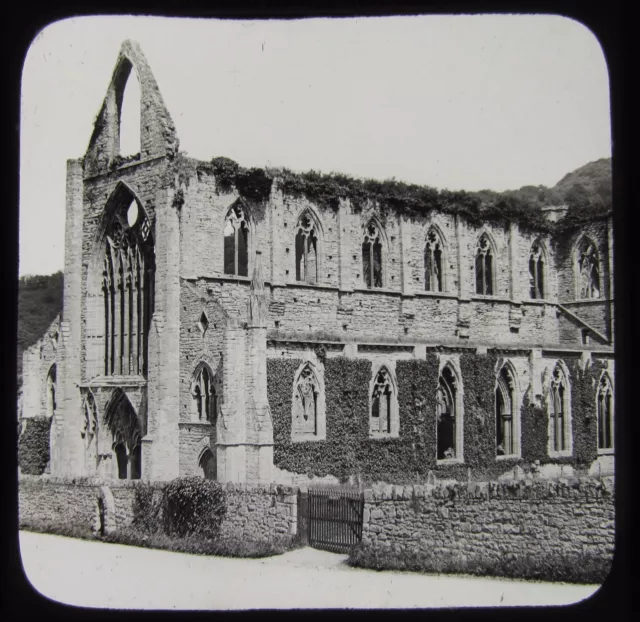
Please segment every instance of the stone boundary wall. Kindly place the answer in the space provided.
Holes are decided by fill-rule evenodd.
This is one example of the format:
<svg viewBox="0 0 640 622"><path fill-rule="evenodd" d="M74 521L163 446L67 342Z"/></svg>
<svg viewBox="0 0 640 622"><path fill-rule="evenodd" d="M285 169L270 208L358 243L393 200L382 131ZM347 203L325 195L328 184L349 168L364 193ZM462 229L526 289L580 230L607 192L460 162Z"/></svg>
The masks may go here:
<svg viewBox="0 0 640 622"><path fill-rule="evenodd" d="M431 485L385 486L365 490L363 542L377 548L388 547L400 552L421 551L443 555L460 555L470 558L481 556L496 559L521 554L529 558L541 558L560 553L594 554L610 560L613 556L615 532L614 523L614 478L573 478L554 480L526 480L503 482L436 483Z"/></svg>
<svg viewBox="0 0 640 622"><path fill-rule="evenodd" d="M21 475L19 479L19 520L46 520L82 526L96 530L99 524L98 511L98 499L102 497L105 508L105 527L109 530L126 527L132 523L135 488L141 485L139 481L86 479L69 479ZM281 486L276 484L257 486L230 483L225 486L228 510L222 526L222 536L268 540L284 536L295 536L297 532L297 488ZM154 488L164 484L155 482Z"/></svg>
<svg viewBox="0 0 640 622"><path fill-rule="evenodd" d="M297 488L273 484L269 485L252 485L228 483L226 487L227 503L227 514L222 526L222 536L233 536L241 538L264 539L292 536L297 535Z"/></svg>

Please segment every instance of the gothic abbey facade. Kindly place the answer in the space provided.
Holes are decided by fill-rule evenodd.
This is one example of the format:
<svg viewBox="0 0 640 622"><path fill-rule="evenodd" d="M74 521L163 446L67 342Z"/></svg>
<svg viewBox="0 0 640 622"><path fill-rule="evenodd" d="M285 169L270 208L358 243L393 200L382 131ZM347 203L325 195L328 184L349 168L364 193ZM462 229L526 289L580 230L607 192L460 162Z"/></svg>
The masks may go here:
<svg viewBox="0 0 640 622"><path fill-rule="evenodd" d="M351 434L359 437L351 465L379 445L382 464L397 443L418 452L436 473L456 464L465 470L474 444L469 421L474 415L460 358L495 356L489 435L493 444L484 459L493 470L526 463L527 430L521 415L530 404L544 429L543 466L577 466L578 443L592 443L595 450L587 469L611 470L613 449L613 248L610 218L582 225L559 246L548 234L521 229L515 222L477 226L456 215L434 211L417 218L381 211L374 201L357 210L347 198L331 210L305 197L288 195L274 178L267 199L258 201L221 182L208 165L180 155L174 126L149 67L136 43L124 42L85 157L68 162L63 312L40 342L24 354L23 417L45 414L51 417L51 475L164 480L195 473L222 481L299 483L313 476L313 464ZM403 412L406 362L430 358L438 364L433 386L421 387L434 398L423 419L436 432L430 445ZM134 69L141 88L140 153L134 158L119 157L119 121L124 85ZM366 362L367 377L351 377L356 388L336 392L338 361ZM575 396L576 370L597 369L588 398ZM352 391L365 396L366 405L340 419L342 396ZM563 216L560 208L548 211L549 220ZM299 461L287 459L291 452L303 457ZM336 476L328 466L322 475Z"/></svg>

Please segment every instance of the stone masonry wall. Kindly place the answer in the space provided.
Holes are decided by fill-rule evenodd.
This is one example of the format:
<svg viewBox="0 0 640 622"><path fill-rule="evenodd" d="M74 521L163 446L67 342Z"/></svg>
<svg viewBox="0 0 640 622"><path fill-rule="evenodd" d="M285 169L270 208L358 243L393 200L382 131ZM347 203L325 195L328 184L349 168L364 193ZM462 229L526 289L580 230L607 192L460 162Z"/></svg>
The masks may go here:
<svg viewBox="0 0 640 622"><path fill-rule="evenodd" d="M95 526L98 496L103 485L107 485L113 498L112 512L116 528L126 527L132 523L134 517L133 508L135 489L140 483L131 481L77 480L21 476L19 486L19 521L41 520L82 526L89 529ZM228 510L222 526L222 537L262 539L271 539L283 536L294 536L297 532L297 488L285 487L274 484L263 486L251 486L239 484L227 484L226 493Z"/></svg>
<svg viewBox="0 0 640 622"><path fill-rule="evenodd" d="M265 486L256 486L228 483L226 487L227 503L227 514L222 526L222 536L242 538L267 539L272 537L297 535L297 488L280 486L273 484Z"/></svg>
<svg viewBox="0 0 640 622"><path fill-rule="evenodd" d="M407 219L391 213L382 215L371 205L356 213L347 202L336 211L322 207L306 199L289 197L275 188L265 205L247 204L246 212L251 222L249 241L249 271L247 277L223 274L223 229L225 216L231 205L240 199L238 194L219 192L213 175L201 169L190 178L180 216L181 276L206 287L227 313L245 320L249 279L256 250L262 251L270 300L269 328L297 332L322 331L340 335L344 340L373 339L382 333L387 339L412 338L429 341L436 334L440 339L476 341L504 345L546 345L559 343L563 334L554 304L568 300L567 285L574 277L560 249L556 248L548 237L489 223L479 228L442 213ZM320 224L318 283L311 285L295 281L295 236L298 217L309 209ZM384 288L368 291L363 283L361 248L363 227L374 215L384 226ZM424 249L427 233L432 225L438 228L444 244L444 293L424 291ZM482 232L488 233L495 247L495 280L493 296L477 296L475 292L474 258L477 241ZM545 301L531 301L529 290L529 254L534 240L540 240L545 254ZM600 307L601 320L592 319L594 327L606 325L608 316ZM468 314L469 325L461 333L458 316ZM472 301L461 306L460 298Z"/></svg>
<svg viewBox="0 0 640 622"><path fill-rule="evenodd" d="M565 553L592 553L611 560L614 548L614 497L613 478L594 479L585 478L568 480L524 480L500 483L437 484L433 486L390 486L365 491L363 542L378 547L394 548L398 551L421 551L444 555L482 556L497 559L512 554L536 558Z"/></svg>

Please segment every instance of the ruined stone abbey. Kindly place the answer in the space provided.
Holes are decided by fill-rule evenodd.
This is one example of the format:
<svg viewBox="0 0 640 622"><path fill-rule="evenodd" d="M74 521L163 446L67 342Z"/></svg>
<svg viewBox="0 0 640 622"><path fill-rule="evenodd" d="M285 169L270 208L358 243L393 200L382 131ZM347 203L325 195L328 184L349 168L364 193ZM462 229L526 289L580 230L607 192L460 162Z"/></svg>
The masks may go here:
<svg viewBox="0 0 640 622"><path fill-rule="evenodd" d="M613 245L611 217L580 225L559 242L550 233L520 226L516 221L473 223L458 214L436 210L417 216L382 208L373 200L357 206L347 196L332 207L287 189L276 174L266 182L266 194L221 175L220 169L180 154L175 128L150 69L137 44L124 42L85 157L68 161L63 311L40 342L24 353L24 417L46 414L52 418L50 473L55 476L161 480L196 474L221 481L301 483L319 478L335 480L373 473L381 480L409 480L432 471L442 477L465 477L469 471L499 475L520 468L612 471L614 446ZM120 118L123 89L133 69L140 83L140 153L131 159L119 156ZM545 212L550 222L563 218L562 206ZM474 371L481 368L492 370L490 379Z"/></svg>

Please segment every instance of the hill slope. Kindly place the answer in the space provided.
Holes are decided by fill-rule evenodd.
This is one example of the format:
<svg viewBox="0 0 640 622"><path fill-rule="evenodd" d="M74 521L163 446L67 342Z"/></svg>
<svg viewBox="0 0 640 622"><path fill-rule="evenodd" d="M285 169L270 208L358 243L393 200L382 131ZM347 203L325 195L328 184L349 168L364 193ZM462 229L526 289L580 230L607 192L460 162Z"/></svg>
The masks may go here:
<svg viewBox="0 0 640 622"><path fill-rule="evenodd" d="M17 358L18 386L21 386L22 370L22 352L40 339L48 327L62 308L63 280L63 273L59 271L53 275L43 276L20 277L19 281L18 298L18 339Z"/></svg>

